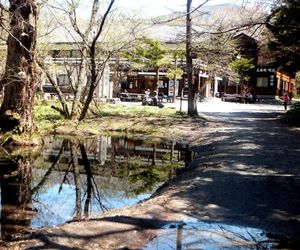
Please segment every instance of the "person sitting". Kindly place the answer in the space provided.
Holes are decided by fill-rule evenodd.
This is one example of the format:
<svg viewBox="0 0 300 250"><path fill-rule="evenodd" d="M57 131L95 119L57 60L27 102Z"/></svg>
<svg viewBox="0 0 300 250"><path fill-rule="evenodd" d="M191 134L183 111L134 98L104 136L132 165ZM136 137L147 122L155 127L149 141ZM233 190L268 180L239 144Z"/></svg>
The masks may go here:
<svg viewBox="0 0 300 250"><path fill-rule="evenodd" d="M253 93L252 97L252 101L251 99L252 103L256 103L254 102L258 101L256 94L257 93Z"/></svg>
<svg viewBox="0 0 300 250"><path fill-rule="evenodd" d="M156 90L154 93L153 99L152 97L153 101L153 105L156 106L158 105L158 96Z"/></svg>
<svg viewBox="0 0 300 250"><path fill-rule="evenodd" d="M147 100L150 96L150 89L147 89L145 92L145 97Z"/></svg>

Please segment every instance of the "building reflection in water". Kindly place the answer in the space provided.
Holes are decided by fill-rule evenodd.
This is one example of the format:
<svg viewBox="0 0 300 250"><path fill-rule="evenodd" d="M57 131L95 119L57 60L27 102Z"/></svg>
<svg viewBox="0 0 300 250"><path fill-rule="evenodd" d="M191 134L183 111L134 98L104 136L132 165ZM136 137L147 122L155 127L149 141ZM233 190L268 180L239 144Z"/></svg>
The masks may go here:
<svg viewBox="0 0 300 250"><path fill-rule="evenodd" d="M191 159L191 152L187 151L187 147L174 142L166 143L156 142L138 139L132 139L125 137L111 137L101 136L95 139L59 138L50 137L45 139L45 144L39 153L35 152L34 156L29 154L24 155L9 154L5 151L0 153L1 209L1 236L3 240L11 240L20 236L22 232L27 230L31 227L37 228L47 226L54 226L70 220L79 220L92 217L106 210L133 204L150 196L157 187L174 176L177 169L185 166L185 159Z"/></svg>

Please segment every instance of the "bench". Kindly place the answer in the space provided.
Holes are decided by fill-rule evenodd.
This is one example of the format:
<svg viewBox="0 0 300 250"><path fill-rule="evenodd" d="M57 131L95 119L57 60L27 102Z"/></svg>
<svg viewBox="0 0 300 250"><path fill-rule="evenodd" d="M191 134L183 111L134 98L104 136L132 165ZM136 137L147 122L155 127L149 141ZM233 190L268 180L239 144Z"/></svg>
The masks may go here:
<svg viewBox="0 0 300 250"><path fill-rule="evenodd" d="M134 93L120 93L120 99L121 101L136 102L142 101L142 100L144 96L144 94Z"/></svg>
<svg viewBox="0 0 300 250"><path fill-rule="evenodd" d="M221 99L222 101L237 102L242 102L244 98L242 95L236 94L224 94Z"/></svg>
<svg viewBox="0 0 300 250"><path fill-rule="evenodd" d="M220 99L223 101L228 101L244 103L254 103L259 100L257 98L256 96L247 97L249 96L244 96L237 94L224 94L222 98Z"/></svg>
<svg viewBox="0 0 300 250"><path fill-rule="evenodd" d="M158 101L161 102L172 102L173 101L173 97L172 96L162 95L163 96L158 96Z"/></svg>

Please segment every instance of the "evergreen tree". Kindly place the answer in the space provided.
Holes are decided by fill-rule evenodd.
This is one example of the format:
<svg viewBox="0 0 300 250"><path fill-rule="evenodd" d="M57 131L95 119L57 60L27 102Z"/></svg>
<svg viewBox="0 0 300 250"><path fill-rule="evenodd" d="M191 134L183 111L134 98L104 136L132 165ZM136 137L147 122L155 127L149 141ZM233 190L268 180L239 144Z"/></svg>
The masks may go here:
<svg viewBox="0 0 300 250"><path fill-rule="evenodd" d="M242 89L242 94L246 94L247 91L249 87L248 84L249 79L250 81L250 73L255 67L256 66L252 63L252 59L242 57L236 59L229 64L229 68L234 72L236 73L235 77L234 77L238 84L236 85L236 93L238 93L238 85L239 83L241 85Z"/></svg>
<svg viewBox="0 0 300 250"><path fill-rule="evenodd" d="M271 37L269 43L269 47L272 53L276 60L277 66L281 66L283 68L287 71L293 74L298 70L300 70L300 9L300 0L281 0L279 5L274 8L271 14L267 27L271 33Z"/></svg>
<svg viewBox="0 0 300 250"><path fill-rule="evenodd" d="M165 55L166 51L158 40L154 40L146 37L144 37L140 39L133 52L129 52L125 53L125 55L129 60L147 67L152 68L155 70L156 74L156 82L154 87L156 91L158 95L159 79L159 72L161 67L165 65L166 65L166 63L163 59Z"/></svg>

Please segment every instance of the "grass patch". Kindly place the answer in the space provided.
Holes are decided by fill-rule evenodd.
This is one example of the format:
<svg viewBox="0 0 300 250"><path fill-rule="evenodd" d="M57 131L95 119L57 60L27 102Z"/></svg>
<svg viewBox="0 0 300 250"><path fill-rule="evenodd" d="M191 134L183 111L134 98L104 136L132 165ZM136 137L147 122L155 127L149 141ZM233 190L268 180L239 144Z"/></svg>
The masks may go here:
<svg viewBox="0 0 300 250"><path fill-rule="evenodd" d="M50 107L53 105L59 106L61 104L57 101L50 101L42 100L44 101L40 101L36 102L34 110L35 121L38 128L38 131L46 131L54 129L54 128L62 125L66 122L65 121L64 117L57 111Z"/></svg>
<svg viewBox="0 0 300 250"><path fill-rule="evenodd" d="M0 147L5 146L7 147L12 146L18 147L27 146L31 146L35 147L40 145L42 144L42 140L39 134L37 133L28 133L16 134L12 132L5 132L7 133L0 134Z"/></svg>
<svg viewBox="0 0 300 250"><path fill-rule="evenodd" d="M133 105L98 103L94 106L92 106L88 117L84 120L79 122L66 119L57 111L50 107L53 105L59 107L60 107L60 102L53 100L44 100L36 103L35 108L35 118L39 133L44 134L47 132L54 131L59 134L69 134L84 135L84 136L116 132L133 133L137 133L150 135L165 127L170 126L174 122L187 117L187 114L183 112L176 112L176 109L172 108L161 108L150 106Z"/></svg>
<svg viewBox="0 0 300 250"><path fill-rule="evenodd" d="M84 138L101 134L107 134L118 133L140 137L144 135L148 136L177 138L184 134L184 130L180 130L176 129L176 125L182 125L188 117L186 113L182 112L178 112L173 108L161 108L149 106L116 104L100 103L92 107L88 117L82 121L65 119L59 112L50 106L55 106L60 107L59 101L53 100L36 101L34 109L35 123L37 127L37 132L20 136L8 133L0 135L0 144L4 145L12 140L28 145L30 141L34 144L39 144L43 136L49 133L60 135L66 135L84 137Z"/></svg>
<svg viewBox="0 0 300 250"><path fill-rule="evenodd" d="M93 114L99 117L115 116L124 117L174 117L178 116L175 109L169 108L161 108L150 106L135 106L111 104L107 104L103 103L94 107L91 109Z"/></svg>

